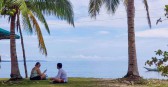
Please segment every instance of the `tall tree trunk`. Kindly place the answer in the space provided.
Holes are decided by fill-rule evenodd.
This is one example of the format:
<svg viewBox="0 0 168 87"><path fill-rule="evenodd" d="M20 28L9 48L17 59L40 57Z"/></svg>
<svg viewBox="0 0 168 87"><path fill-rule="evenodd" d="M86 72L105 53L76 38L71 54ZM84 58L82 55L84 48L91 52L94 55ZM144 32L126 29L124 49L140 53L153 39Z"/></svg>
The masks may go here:
<svg viewBox="0 0 168 87"><path fill-rule="evenodd" d="M18 12L17 15L17 25L18 23L17 27L19 30L20 35L21 39L22 50L23 54L24 66L25 74L25 78L28 78L27 68L26 59L25 51L23 37L22 32L20 24L20 20L19 16L20 12Z"/></svg>
<svg viewBox="0 0 168 87"><path fill-rule="evenodd" d="M15 24L16 14L13 15L15 16L11 16L11 20L10 31L10 45L11 59L11 76L10 74L11 78L12 79L19 79L23 78L21 77L18 65L18 61L16 52L16 48L15 33Z"/></svg>
<svg viewBox="0 0 168 87"><path fill-rule="evenodd" d="M21 38L21 42L23 55L24 63L25 75L26 78L28 78L27 68L26 61L25 51L24 47L24 43L22 33L20 25L19 26L19 30Z"/></svg>
<svg viewBox="0 0 168 87"><path fill-rule="evenodd" d="M0 57L0 63L2 61L1 58L1 54Z"/></svg>
<svg viewBox="0 0 168 87"><path fill-rule="evenodd" d="M139 78L139 74L137 64L136 50L135 41L135 36L134 23L135 13L134 0L128 0L127 13L128 30L128 56L129 54L128 58L129 56L128 63L128 71L126 75L124 76L127 77L134 76L138 76Z"/></svg>

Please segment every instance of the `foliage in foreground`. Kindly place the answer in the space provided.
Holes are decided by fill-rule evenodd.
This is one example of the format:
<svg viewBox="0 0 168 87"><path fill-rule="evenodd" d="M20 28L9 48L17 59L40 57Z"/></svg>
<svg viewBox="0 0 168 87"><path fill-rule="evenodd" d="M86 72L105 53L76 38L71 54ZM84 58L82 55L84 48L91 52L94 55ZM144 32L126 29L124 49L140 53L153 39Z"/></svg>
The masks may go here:
<svg viewBox="0 0 168 87"><path fill-rule="evenodd" d="M168 60L168 52L167 51L163 51L159 49L158 51L155 51L155 53L157 57L152 57L152 59L151 60L147 60L145 64L146 66L146 64L150 66L153 65L155 65L158 69L159 73L160 71L162 76L167 76L168 78L168 64L166 64Z"/></svg>

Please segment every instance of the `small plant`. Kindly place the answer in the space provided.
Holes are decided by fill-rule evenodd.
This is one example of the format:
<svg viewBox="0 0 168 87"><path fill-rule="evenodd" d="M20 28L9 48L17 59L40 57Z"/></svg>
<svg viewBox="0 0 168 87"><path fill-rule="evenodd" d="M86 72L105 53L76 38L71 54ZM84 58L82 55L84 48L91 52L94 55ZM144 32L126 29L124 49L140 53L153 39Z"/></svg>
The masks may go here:
<svg viewBox="0 0 168 87"><path fill-rule="evenodd" d="M147 60L145 63L145 65L150 65L148 66L155 65L156 65L159 72L161 72L161 75L164 76L168 77L168 63L167 65L168 57L168 52L167 51L163 51L159 49L158 51L155 51L155 55L156 53L157 57L152 57L151 60Z"/></svg>

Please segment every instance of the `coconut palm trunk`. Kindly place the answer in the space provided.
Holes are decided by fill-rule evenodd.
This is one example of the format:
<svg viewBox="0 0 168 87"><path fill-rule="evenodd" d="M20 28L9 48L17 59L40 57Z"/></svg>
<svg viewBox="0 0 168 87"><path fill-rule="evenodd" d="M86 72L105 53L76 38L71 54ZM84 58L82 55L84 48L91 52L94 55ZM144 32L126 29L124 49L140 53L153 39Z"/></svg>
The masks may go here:
<svg viewBox="0 0 168 87"><path fill-rule="evenodd" d="M25 72L25 78L28 78L27 68L26 59L25 50L24 46L24 42L21 28L20 23L20 17L19 19L20 12L18 12L17 17L17 28L19 31L21 39L21 43L23 55L24 68Z"/></svg>
<svg viewBox="0 0 168 87"><path fill-rule="evenodd" d="M11 15L11 19L10 32L11 32L10 35L10 45L11 59L11 76L10 74L11 78L12 79L18 79L22 78L20 74L19 68L18 65L18 61L16 52L16 48L15 33L15 23L16 15L15 13L12 17Z"/></svg>
<svg viewBox="0 0 168 87"><path fill-rule="evenodd" d="M135 34L134 23L135 13L134 0L128 0L127 13L128 32L128 58L129 56L128 61L128 71L126 75L124 76L127 77L134 76L138 76L139 78L139 74L137 64L136 50L135 39Z"/></svg>
<svg viewBox="0 0 168 87"><path fill-rule="evenodd" d="M25 73L25 77L28 78L27 67L26 60L25 51L23 38L22 33L20 26L19 27L19 31L21 39L22 50L23 54L24 65Z"/></svg>

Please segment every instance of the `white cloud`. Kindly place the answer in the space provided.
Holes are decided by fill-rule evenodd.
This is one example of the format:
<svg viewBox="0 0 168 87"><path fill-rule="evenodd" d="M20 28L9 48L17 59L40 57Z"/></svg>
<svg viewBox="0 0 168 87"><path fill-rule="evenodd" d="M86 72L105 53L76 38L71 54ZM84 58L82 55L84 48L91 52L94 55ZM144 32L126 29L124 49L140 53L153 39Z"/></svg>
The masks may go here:
<svg viewBox="0 0 168 87"><path fill-rule="evenodd" d="M111 33L108 31L99 31L98 34L103 35L107 35Z"/></svg>
<svg viewBox="0 0 168 87"><path fill-rule="evenodd" d="M168 28L161 28L159 29L152 29L138 32L136 34L137 37L143 37L156 38L168 38Z"/></svg>

